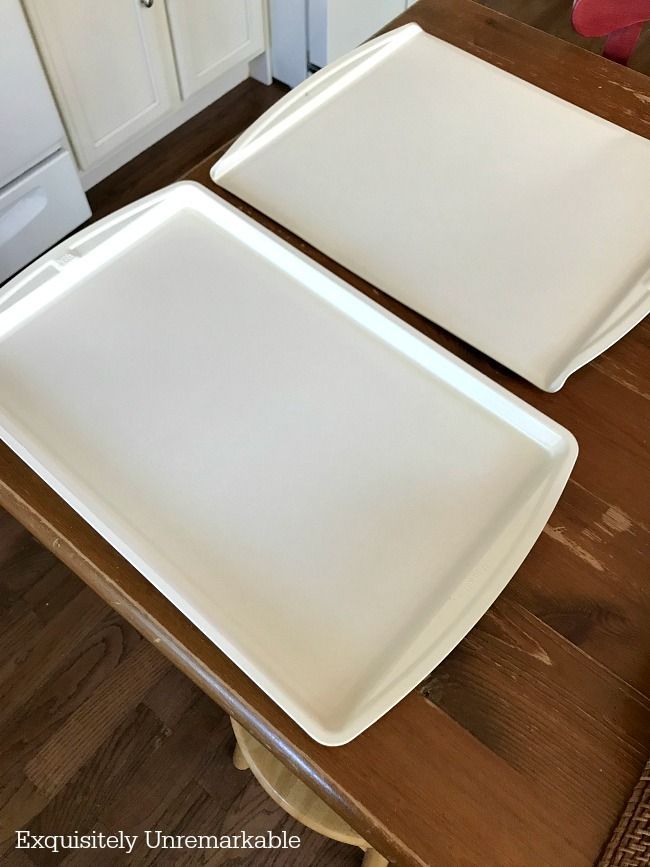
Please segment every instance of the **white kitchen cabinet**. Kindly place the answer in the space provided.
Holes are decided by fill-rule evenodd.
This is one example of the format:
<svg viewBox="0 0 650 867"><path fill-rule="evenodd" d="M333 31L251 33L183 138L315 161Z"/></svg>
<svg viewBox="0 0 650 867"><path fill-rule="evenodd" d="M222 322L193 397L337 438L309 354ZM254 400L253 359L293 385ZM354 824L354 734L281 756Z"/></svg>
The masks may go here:
<svg viewBox="0 0 650 867"><path fill-rule="evenodd" d="M169 111L173 104L175 82L165 62L169 51L164 4L154 2L150 9L139 0L111 0L107 2L79 2L75 0L24 0L34 33L81 168L88 168Z"/></svg>
<svg viewBox="0 0 650 867"><path fill-rule="evenodd" d="M23 0L32 29L86 186L96 182L249 76L248 62L266 51L265 0L94 0Z"/></svg>
<svg viewBox="0 0 650 867"><path fill-rule="evenodd" d="M167 7L179 81L183 98L188 97L221 75L237 63L253 58L264 50L263 0L167 0Z"/></svg>

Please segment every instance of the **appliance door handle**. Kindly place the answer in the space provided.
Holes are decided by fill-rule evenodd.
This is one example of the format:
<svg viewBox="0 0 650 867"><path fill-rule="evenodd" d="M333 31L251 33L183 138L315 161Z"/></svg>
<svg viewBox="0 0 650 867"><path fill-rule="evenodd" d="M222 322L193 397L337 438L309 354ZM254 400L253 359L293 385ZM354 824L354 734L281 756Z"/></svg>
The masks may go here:
<svg viewBox="0 0 650 867"><path fill-rule="evenodd" d="M46 191L41 187L37 187L26 193L6 208L0 212L0 247L7 243L38 217L46 208L48 200Z"/></svg>

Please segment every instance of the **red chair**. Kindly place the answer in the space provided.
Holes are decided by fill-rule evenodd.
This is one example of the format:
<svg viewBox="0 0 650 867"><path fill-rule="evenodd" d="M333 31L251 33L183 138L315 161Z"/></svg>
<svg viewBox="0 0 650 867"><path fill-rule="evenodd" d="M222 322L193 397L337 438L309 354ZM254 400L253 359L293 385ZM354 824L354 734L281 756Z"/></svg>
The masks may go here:
<svg viewBox="0 0 650 867"><path fill-rule="evenodd" d="M650 0L575 0L572 15L572 23L575 30L580 34L587 37L607 37L603 51L604 56L622 64L626 64L635 48L642 30L643 23L650 20Z"/></svg>

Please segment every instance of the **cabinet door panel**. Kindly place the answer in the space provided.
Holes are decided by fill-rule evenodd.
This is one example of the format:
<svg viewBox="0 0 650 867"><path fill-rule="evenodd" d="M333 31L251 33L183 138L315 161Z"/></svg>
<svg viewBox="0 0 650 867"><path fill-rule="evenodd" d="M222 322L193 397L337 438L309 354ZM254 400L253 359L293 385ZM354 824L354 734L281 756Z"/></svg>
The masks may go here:
<svg viewBox="0 0 650 867"><path fill-rule="evenodd" d="M73 0L26 0L26 5L42 55L80 165L84 169L98 161L152 123L169 110L174 99L170 84L174 78L164 69L171 64L170 50L163 37L165 22L162 2L148 8L138 0L111 0L103 3Z"/></svg>
<svg viewBox="0 0 650 867"><path fill-rule="evenodd" d="M182 95L186 98L239 63L251 59L264 51L263 0L166 0L177 68Z"/></svg>

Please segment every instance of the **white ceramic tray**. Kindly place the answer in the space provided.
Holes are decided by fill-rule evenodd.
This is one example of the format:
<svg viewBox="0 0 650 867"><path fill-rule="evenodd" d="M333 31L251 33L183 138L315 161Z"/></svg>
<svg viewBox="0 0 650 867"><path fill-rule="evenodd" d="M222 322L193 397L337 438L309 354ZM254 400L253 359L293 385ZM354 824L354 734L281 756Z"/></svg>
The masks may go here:
<svg viewBox="0 0 650 867"><path fill-rule="evenodd" d="M345 266L545 390L559 390L568 375L606 349L646 315L650 307L650 143L426 33L416 25L408 25L370 43L318 73L283 98L240 138L212 169L213 180L285 226Z"/></svg>
<svg viewBox="0 0 650 867"><path fill-rule="evenodd" d="M503 589L539 535L565 484L578 450L570 433L474 371L199 186L187 183L170 187L78 234L11 281L0 297L0 432L5 441L313 737L330 746L350 740L397 702L449 653Z"/></svg>

